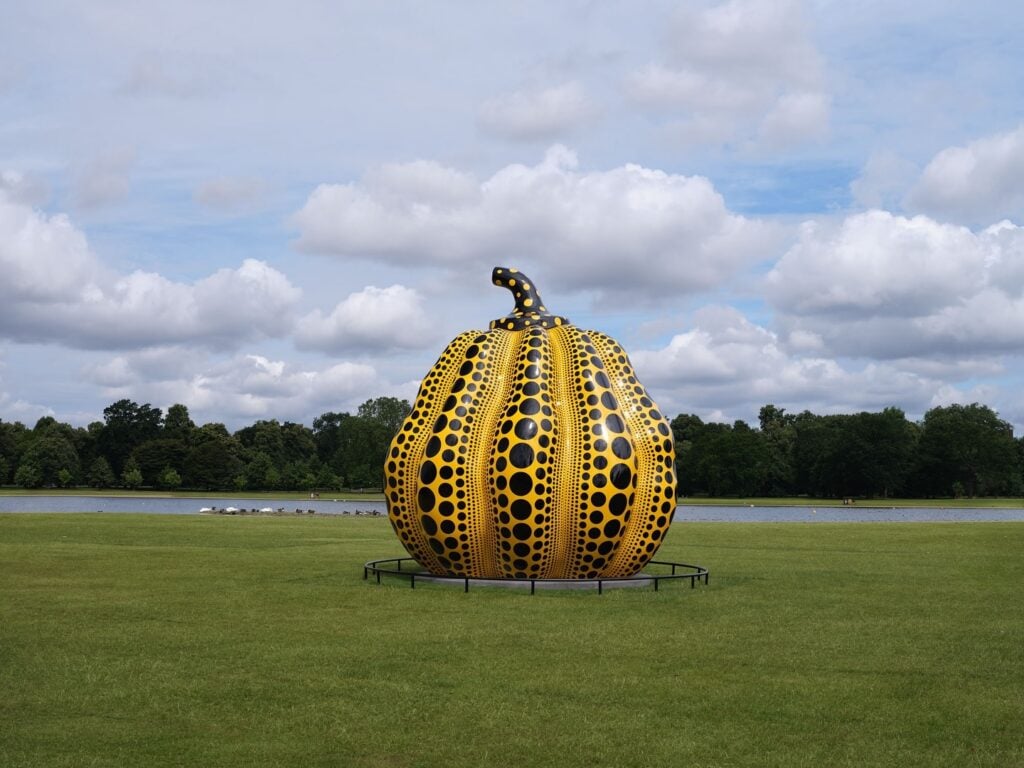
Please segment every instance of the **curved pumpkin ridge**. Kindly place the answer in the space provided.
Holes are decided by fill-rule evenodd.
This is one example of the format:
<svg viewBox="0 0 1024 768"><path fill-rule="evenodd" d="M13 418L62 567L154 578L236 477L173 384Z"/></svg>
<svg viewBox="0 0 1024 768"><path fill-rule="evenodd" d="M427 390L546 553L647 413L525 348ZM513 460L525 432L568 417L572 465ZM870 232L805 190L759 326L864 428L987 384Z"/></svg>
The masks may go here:
<svg viewBox="0 0 1024 768"><path fill-rule="evenodd" d="M552 533L553 561L546 578L576 578L578 556L576 549L580 499L573 479L579 477L581 460L580 439L581 430L574 407L577 372L572 351L579 333L578 329L571 325L557 328L548 334L551 350L552 372L551 389L557 434L557 444L553 460L555 518Z"/></svg>
<svg viewBox="0 0 1024 768"><path fill-rule="evenodd" d="M424 447L418 477L417 506L427 542L445 573L480 578L495 577L493 521L486 489L486 463L489 447L481 441L492 438L496 414L507 396L509 384L503 372L507 369L509 352L517 346L519 334L487 332L477 335L466 349L441 410L431 428L432 433Z"/></svg>
<svg viewBox="0 0 1024 768"><path fill-rule="evenodd" d="M633 506L636 464L631 438L615 397L603 363L587 332L568 326L553 333L565 336L569 377L565 380L568 390L563 399L574 401L566 412L570 420L561 434L572 434L572 448L578 455L574 472L562 475L560 498L570 497L569 517L575 522L575 546L569 557L568 578L593 578L604 574L607 564L621 542Z"/></svg>
<svg viewBox="0 0 1024 768"><path fill-rule="evenodd" d="M622 405L627 423L634 438L633 443L637 459L637 481L635 505L624 540L606 570L607 576L630 576L642 569L657 551L670 527L675 506L675 479L671 430L667 421L636 378L628 357L615 340L601 333L591 332L592 340L608 367L614 393Z"/></svg>
<svg viewBox="0 0 1024 768"><path fill-rule="evenodd" d="M497 566L502 576L508 578L546 578L553 562L553 539L554 489L553 457L557 442L556 428L550 390L551 374L551 350L549 336L537 327L520 334L512 379L515 383L505 400L506 406L494 430L488 472L497 544Z"/></svg>
<svg viewBox="0 0 1024 768"><path fill-rule="evenodd" d="M425 446L431 435L431 427L443 408L445 396L449 393L467 349L479 332L469 330L455 338L444 351L421 384L413 409L392 441L386 468L387 492L386 497L389 519L396 534L410 555L431 572L440 574L445 572L428 543L427 536L421 524L417 501L420 467Z"/></svg>

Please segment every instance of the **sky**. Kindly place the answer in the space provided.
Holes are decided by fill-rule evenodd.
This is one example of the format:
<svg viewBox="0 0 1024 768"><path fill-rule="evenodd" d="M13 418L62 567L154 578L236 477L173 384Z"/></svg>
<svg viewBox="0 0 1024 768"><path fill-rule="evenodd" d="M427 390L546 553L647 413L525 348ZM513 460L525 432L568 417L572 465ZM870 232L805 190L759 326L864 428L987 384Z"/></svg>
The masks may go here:
<svg viewBox="0 0 1024 768"><path fill-rule="evenodd" d="M755 424L761 405L826 414L901 408L914 420L936 406L980 401L1024 433L1024 45L1024 7L1015 1L735 0L728 2L261 2L0 1L0 419L31 424L46 415L84 427L122 397L163 408L183 402L197 423L222 422L233 430L264 418L306 423L325 411L350 411L372 396L412 397L449 340L511 311L511 294L489 284L493 266L516 267L531 277L552 312L618 339L663 412Z"/></svg>

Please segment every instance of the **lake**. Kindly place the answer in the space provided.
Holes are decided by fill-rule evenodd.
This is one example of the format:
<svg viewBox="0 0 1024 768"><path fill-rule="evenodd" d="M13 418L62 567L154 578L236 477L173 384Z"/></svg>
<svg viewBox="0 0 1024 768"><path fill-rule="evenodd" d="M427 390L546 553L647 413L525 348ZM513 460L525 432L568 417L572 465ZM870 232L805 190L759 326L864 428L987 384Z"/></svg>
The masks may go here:
<svg viewBox="0 0 1024 768"><path fill-rule="evenodd" d="M272 508L294 513L296 509L315 510L317 514L338 515L375 511L382 515L387 513L384 501L346 500L342 499L284 500L261 498L171 498L83 496L37 496L0 496L0 512L136 512L158 514L197 514L204 507L251 509ZM772 507L679 505L675 515L675 522L857 522L1024 521L1024 507L1013 509L940 508L897 508L861 505L833 507Z"/></svg>

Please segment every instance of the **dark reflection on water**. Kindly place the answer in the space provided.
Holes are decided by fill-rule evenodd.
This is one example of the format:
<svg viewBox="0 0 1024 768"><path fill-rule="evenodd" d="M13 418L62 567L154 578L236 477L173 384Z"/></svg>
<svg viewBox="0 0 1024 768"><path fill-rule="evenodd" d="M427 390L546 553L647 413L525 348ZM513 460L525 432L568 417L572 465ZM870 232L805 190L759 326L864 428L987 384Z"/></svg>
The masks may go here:
<svg viewBox="0 0 1024 768"><path fill-rule="evenodd" d="M185 498L49 496L0 496L0 512L137 512L157 514L198 514L202 507L250 509L281 509L293 515L297 509L303 512L312 509L318 514L338 515L365 512L387 514L384 501L348 501L341 499L290 500L239 498ZM1024 508L1008 509L934 508L891 508L866 506L838 507L770 507L681 505L676 511L675 522L902 522L929 521L1024 521Z"/></svg>

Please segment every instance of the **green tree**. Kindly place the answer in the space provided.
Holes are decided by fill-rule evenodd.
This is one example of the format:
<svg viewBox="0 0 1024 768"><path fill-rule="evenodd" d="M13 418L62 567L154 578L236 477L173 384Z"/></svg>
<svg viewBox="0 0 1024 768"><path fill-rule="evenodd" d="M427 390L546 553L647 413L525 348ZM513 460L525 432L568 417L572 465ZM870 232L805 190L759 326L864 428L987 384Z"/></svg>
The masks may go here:
<svg viewBox="0 0 1024 768"><path fill-rule="evenodd" d="M32 460L24 460L18 467L15 473L14 480L15 484L24 488L40 488L43 484L43 476L38 466Z"/></svg>
<svg viewBox="0 0 1024 768"><path fill-rule="evenodd" d="M317 488L327 490L339 490L341 486L341 479L338 475L331 471L328 466L323 465L320 469L317 475L315 484Z"/></svg>
<svg viewBox="0 0 1024 768"><path fill-rule="evenodd" d="M794 418L795 441L794 446L794 469L797 490L801 493L824 497L840 497L845 494L841 426L837 417L816 415L805 410Z"/></svg>
<svg viewBox="0 0 1024 768"><path fill-rule="evenodd" d="M58 482L60 487L65 489L71 487L74 477L68 469L64 468L58 472Z"/></svg>
<svg viewBox="0 0 1024 768"><path fill-rule="evenodd" d="M189 487L207 490L229 490L235 488L235 477L244 477L244 465L240 457L241 447L235 439L227 435L222 425L205 425L196 431L202 440L189 450L184 463L183 483Z"/></svg>
<svg viewBox="0 0 1024 768"><path fill-rule="evenodd" d="M675 459L677 478L677 493L682 496L690 496L701 490L706 490L703 484L698 482L696 471L696 457L694 453L694 445L706 426L698 416L690 414L679 414L671 422L671 427L675 443Z"/></svg>
<svg viewBox="0 0 1024 768"><path fill-rule="evenodd" d="M126 461L134 448L149 440L157 438L160 434L162 415L161 410L146 404L140 405L128 399L122 399L104 409L104 426L98 437L98 447L100 452L109 462L115 473L122 473Z"/></svg>
<svg viewBox="0 0 1024 768"><path fill-rule="evenodd" d="M763 491L766 475L767 452L760 433L752 429L744 421L737 421L731 426L722 424L706 425L693 447L697 458L694 470L699 482L703 481L709 493L715 496L749 496L758 495Z"/></svg>
<svg viewBox="0 0 1024 768"><path fill-rule="evenodd" d="M166 439L178 440L187 445L190 441L196 426L190 417L188 409L184 404L174 404L169 407L163 421L162 437Z"/></svg>
<svg viewBox="0 0 1024 768"><path fill-rule="evenodd" d="M274 490L278 488L280 481L280 475L270 457L262 451L257 451L246 466L244 473L245 487L252 490Z"/></svg>
<svg viewBox="0 0 1024 768"><path fill-rule="evenodd" d="M276 419L270 420L260 420L249 426L238 430L233 434L237 441L253 455L262 454L267 457L274 466L282 467L286 460L284 442L281 426Z"/></svg>
<svg viewBox="0 0 1024 768"><path fill-rule="evenodd" d="M790 414L772 404L767 404L759 410L759 424L765 447L765 494L772 496L788 496L795 492L795 480L794 451L796 435L794 424L795 416Z"/></svg>
<svg viewBox="0 0 1024 768"><path fill-rule="evenodd" d="M975 403L969 405L954 405L933 408L926 413L922 422L917 473L918 488L929 495L947 496L953 493L953 484L959 482L968 496L1003 494L1019 492L1021 485L1020 467L1011 425L1000 419L994 411L986 406Z"/></svg>
<svg viewBox="0 0 1024 768"><path fill-rule="evenodd" d="M329 463L340 446L342 425L345 420L352 418L349 413L327 412L313 419L313 436L318 456L322 462Z"/></svg>
<svg viewBox="0 0 1024 768"><path fill-rule="evenodd" d="M146 485L156 485L160 475L166 467L171 467L180 473L183 468L185 457L188 451L187 444L183 440L176 438L157 438L145 442L135 447L130 455L141 472Z"/></svg>
<svg viewBox="0 0 1024 768"><path fill-rule="evenodd" d="M105 458L101 456L94 459L90 468L88 481L90 486L96 488L113 488L115 484L116 480L115 476L109 464Z"/></svg>
<svg viewBox="0 0 1024 768"><path fill-rule="evenodd" d="M404 420L411 411L411 406L407 400L390 397L380 397L368 400L359 406L356 417L364 418L381 426L385 432L388 443L399 430Z"/></svg>
<svg viewBox="0 0 1024 768"><path fill-rule="evenodd" d="M0 474L0 483L6 482L10 477L19 463L23 448L24 436L27 430L21 422L5 422L0 418L0 459L4 460L7 469L5 473Z"/></svg>
<svg viewBox="0 0 1024 768"><path fill-rule="evenodd" d="M182 479L177 470L169 466L163 469L159 475L158 480L159 487L166 490L176 490L182 485Z"/></svg>
<svg viewBox="0 0 1024 768"><path fill-rule="evenodd" d="M124 468L121 474L121 482L124 487L130 489L137 489L143 484L144 480L142 473L137 465L131 457L125 463Z"/></svg>
<svg viewBox="0 0 1024 768"><path fill-rule="evenodd" d="M408 403L389 397L365 402L360 408L360 415L352 416L347 413L328 412L314 419L312 435L317 457L323 466L339 477L341 484L350 488L381 488L383 469L389 444L404 418Z"/></svg>
<svg viewBox="0 0 1024 768"><path fill-rule="evenodd" d="M31 462L41 475L41 485L54 486L59 484L59 474L62 469L68 470L74 478L79 470L79 459L72 442L62 435L62 431L58 429L44 428L41 436L32 441L23 455L22 463Z"/></svg>

